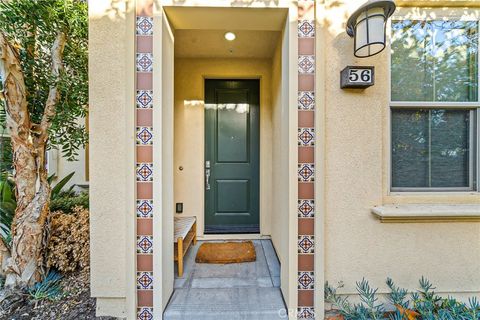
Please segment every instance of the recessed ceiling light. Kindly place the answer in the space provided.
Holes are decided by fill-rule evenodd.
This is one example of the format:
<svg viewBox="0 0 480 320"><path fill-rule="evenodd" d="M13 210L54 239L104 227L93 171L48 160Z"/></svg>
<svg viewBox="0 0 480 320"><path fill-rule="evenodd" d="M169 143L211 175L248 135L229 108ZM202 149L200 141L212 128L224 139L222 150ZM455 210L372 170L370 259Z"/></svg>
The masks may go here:
<svg viewBox="0 0 480 320"><path fill-rule="evenodd" d="M227 32L226 34L225 32L225 36L224 34L226 40L231 41L235 40L236 36L233 32Z"/></svg>

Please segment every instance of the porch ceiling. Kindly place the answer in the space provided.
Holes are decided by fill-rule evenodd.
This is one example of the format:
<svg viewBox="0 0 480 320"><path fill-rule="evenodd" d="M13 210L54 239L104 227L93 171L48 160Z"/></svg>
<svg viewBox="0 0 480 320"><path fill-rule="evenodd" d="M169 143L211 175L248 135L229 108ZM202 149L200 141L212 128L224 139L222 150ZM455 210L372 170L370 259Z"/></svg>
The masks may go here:
<svg viewBox="0 0 480 320"><path fill-rule="evenodd" d="M281 31L287 14L287 9L283 8L242 8L220 7L189 7L174 6L170 7L163 7L171 24L174 29L192 29L215 30L250 30Z"/></svg>
<svg viewBox="0 0 480 320"><path fill-rule="evenodd" d="M239 30L227 30L232 31L237 35L235 41L226 41L224 37L226 30L187 30L183 29L175 31L175 56L181 58L271 58L273 54L281 33L277 31L261 31Z"/></svg>

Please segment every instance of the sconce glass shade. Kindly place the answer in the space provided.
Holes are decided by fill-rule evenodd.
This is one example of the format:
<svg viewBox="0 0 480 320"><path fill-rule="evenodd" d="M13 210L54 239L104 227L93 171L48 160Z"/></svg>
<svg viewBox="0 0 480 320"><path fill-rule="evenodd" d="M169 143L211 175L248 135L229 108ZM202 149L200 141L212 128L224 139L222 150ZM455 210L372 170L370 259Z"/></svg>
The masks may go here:
<svg viewBox="0 0 480 320"><path fill-rule="evenodd" d="M386 47L386 22L396 9L396 6L393 0L369 0L352 14L352 15L347 22L347 34L352 37L354 37L354 54L356 57L363 58L369 57L380 53Z"/></svg>

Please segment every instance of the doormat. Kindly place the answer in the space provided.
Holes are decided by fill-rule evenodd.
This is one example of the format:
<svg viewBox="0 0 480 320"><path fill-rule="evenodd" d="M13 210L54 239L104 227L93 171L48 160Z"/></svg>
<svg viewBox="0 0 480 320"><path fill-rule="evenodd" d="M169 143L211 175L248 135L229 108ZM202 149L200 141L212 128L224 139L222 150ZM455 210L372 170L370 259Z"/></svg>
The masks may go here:
<svg viewBox="0 0 480 320"><path fill-rule="evenodd" d="M256 254L254 245L252 241L243 241L241 242L223 242L203 243L198 250L195 261L198 263L223 264L247 262L252 262L256 260Z"/></svg>

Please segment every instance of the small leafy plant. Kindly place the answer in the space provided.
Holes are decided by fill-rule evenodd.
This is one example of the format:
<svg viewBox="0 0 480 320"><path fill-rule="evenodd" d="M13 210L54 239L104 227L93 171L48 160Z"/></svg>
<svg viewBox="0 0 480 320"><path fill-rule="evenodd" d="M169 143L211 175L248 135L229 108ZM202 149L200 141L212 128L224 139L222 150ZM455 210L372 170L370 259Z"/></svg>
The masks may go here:
<svg viewBox="0 0 480 320"><path fill-rule="evenodd" d="M340 296L337 292L338 289L343 287L343 283L336 287L331 287L327 281L325 284L325 300L333 305L343 317L346 320L413 320L417 319L426 320L480 320L480 304L476 297L470 298L467 303L460 302L452 297L443 298L435 293L435 288L427 278L422 277L419 282L419 290L409 293L407 289L400 288L394 283L392 279L388 278L386 283L390 291L387 297L387 302L395 306L395 310L387 312L383 303L378 302L377 289L372 289L366 279L356 283L356 286L361 302L356 304L351 304L346 296Z"/></svg>
<svg viewBox="0 0 480 320"><path fill-rule="evenodd" d="M56 300L60 298L62 294L62 291L60 282L63 277L60 273L52 269L48 274L43 281L37 283L29 290L29 294L31 298L37 301L44 300L44 299L51 300Z"/></svg>

